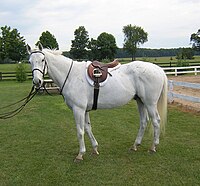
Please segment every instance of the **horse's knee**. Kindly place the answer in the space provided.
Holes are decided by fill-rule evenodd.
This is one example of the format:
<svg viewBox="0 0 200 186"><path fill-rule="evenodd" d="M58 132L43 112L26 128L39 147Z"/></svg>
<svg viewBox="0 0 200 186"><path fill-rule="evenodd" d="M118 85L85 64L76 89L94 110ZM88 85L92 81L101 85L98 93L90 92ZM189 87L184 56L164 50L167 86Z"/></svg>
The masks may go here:
<svg viewBox="0 0 200 186"><path fill-rule="evenodd" d="M77 135L78 139L82 139L84 135L84 133L85 133L83 129L78 129L77 131Z"/></svg>

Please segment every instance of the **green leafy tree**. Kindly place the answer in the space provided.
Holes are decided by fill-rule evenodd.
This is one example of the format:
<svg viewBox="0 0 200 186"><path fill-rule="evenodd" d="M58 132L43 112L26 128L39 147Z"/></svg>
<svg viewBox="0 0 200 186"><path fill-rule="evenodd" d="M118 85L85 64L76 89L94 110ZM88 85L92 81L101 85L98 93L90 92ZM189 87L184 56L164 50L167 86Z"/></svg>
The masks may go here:
<svg viewBox="0 0 200 186"><path fill-rule="evenodd" d="M39 44L40 42L44 48L57 49L59 49L59 46L57 41L54 35L53 35L48 31L44 32L43 32L40 37L38 42L36 44L37 47Z"/></svg>
<svg viewBox="0 0 200 186"><path fill-rule="evenodd" d="M25 40L23 36L20 36L20 34L17 29L11 29L11 27L7 26L3 26L5 27L1 27L0 44L0 56L1 60L5 60L10 59L14 61L20 61L20 60L25 58L27 54L26 47L26 45Z"/></svg>
<svg viewBox="0 0 200 186"><path fill-rule="evenodd" d="M89 50L88 56L90 60L95 60L99 59L100 53L99 55L100 51L98 49L97 40L92 38L91 37L91 41L90 41L88 46Z"/></svg>
<svg viewBox="0 0 200 186"><path fill-rule="evenodd" d="M190 60L194 58L194 52L192 48L181 48L176 57L176 59L180 60L183 59L189 59Z"/></svg>
<svg viewBox="0 0 200 186"><path fill-rule="evenodd" d="M148 33L143 30L143 28L137 26L133 26L130 24L128 25L123 27L123 32L125 37L124 40L124 44L123 48L129 53L131 54L132 58L132 60L135 60L137 49L140 45L141 44L143 44L148 41Z"/></svg>
<svg viewBox="0 0 200 186"><path fill-rule="evenodd" d="M100 60L105 59L113 60L118 48L117 47L115 39L113 35L111 34L109 34L105 32L104 32L100 34L97 39L97 47L99 52L98 56Z"/></svg>
<svg viewBox="0 0 200 186"><path fill-rule="evenodd" d="M87 59L88 57L88 52L89 38L88 32L86 30L84 26L79 26L79 28L75 30L74 34L75 38L76 39L72 40L72 46L71 44L70 54L73 58L81 60L79 59Z"/></svg>
<svg viewBox="0 0 200 186"><path fill-rule="evenodd" d="M192 41L192 46L195 50L200 51L200 29L196 32L198 33L193 33L190 38L191 43Z"/></svg>

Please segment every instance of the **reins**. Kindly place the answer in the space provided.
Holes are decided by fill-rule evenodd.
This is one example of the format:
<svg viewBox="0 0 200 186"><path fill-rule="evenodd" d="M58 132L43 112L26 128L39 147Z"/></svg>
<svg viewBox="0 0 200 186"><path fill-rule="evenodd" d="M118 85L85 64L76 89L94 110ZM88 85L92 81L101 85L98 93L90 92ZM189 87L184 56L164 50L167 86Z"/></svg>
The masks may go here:
<svg viewBox="0 0 200 186"><path fill-rule="evenodd" d="M18 107L18 108L8 112L0 113L0 119L7 119L13 117L22 111L24 108L32 99L37 93L40 89L42 87L36 88L35 89L35 85L33 85L30 92L29 93L26 97L16 102L1 108L0 109L1 110L5 109L6 108L11 108L11 107L16 105L20 103L22 104ZM47 63L45 58L44 57L45 63L43 70L43 71L37 68L33 69L32 72L32 76L34 71L38 71L43 74L43 78L44 78L45 72L46 66L47 68ZM35 51L30 54L30 55L34 53L40 53L44 55L45 56L43 52L41 51Z"/></svg>
<svg viewBox="0 0 200 186"><path fill-rule="evenodd" d="M13 117L24 109L24 108L32 99L37 93L40 89L35 89L35 86L33 85L30 92L29 92L28 96L27 96L24 98L16 102L1 108L0 109L1 110L7 108L11 108L11 107L20 103L22 104L18 107L18 108L8 112L0 113L0 119L7 119Z"/></svg>
<svg viewBox="0 0 200 186"><path fill-rule="evenodd" d="M29 93L26 97L16 102L1 108L0 109L1 110L5 109L6 108L11 108L11 107L21 103L21 104L18 108L11 111L7 112L0 113L0 119L7 119L13 117L22 111L24 108L33 98L39 91L42 87L36 88L35 89L35 85L33 85L30 92ZM60 90L60 93L61 95L64 88L69 76L72 69L73 63L73 59L70 66L70 67L64 82ZM43 79L45 74L45 69L48 68L46 59L44 57L45 63L43 70L43 71L37 68L36 68L32 70L32 75L34 71L38 71L43 74ZM45 56L43 52L39 51L36 51L31 53L40 53L44 55ZM45 86L43 85L44 90L50 95L51 95L47 90Z"/></svg>

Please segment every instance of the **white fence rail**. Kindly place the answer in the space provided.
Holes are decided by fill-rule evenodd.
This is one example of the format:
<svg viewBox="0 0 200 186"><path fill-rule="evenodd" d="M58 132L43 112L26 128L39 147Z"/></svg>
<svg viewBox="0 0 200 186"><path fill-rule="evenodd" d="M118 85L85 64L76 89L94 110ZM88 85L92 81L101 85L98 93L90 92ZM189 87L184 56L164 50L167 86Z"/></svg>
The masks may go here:
<svg viewBox="0 0 200 186"><path fill-rule="evenodd" d="M186 67L171 67L163 68L163 69L167 75L172 74L172 75L175 74L173 75L178 76L178 74L182 74L193 73L196 75L198 74L196 73L200 73L200 66L190 66Z"/></svg>
<svg viewBox="0 0 200 186"><path fill-rule="evenodd" d="M175 97L176 98L177 98L185 100L192 102L200 103L200 99L199 97L195 97L182 94L178 94L174 92L173 93L174 86L179 86L183 87L196 89L200 89L200 84L195 83L179 82L171 80L169 80L168 83L169 88L168 97L169 102L172 103Z"/></svg>

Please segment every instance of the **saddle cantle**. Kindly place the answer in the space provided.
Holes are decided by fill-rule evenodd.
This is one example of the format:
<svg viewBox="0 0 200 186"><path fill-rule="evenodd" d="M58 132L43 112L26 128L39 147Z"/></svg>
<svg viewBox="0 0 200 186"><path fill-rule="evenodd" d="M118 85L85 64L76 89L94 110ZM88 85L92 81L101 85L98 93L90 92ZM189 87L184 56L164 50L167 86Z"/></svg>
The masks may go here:
<svg viewBox="0 0 200 186"><path fill-rule="evenodd" d="M111 75L108 71L108 68L112 68L116 67L119 63L119 62L116 58L114 61L106 64L98 61L93 61L88 67L88 75L94 82L97 81L97 77L98 79L98 83L100 83L106 80L109 73Z"/></svg>

